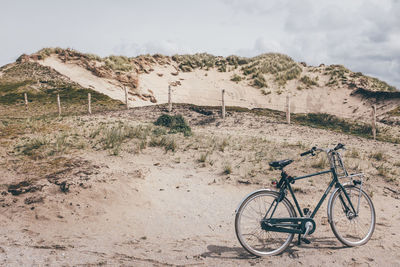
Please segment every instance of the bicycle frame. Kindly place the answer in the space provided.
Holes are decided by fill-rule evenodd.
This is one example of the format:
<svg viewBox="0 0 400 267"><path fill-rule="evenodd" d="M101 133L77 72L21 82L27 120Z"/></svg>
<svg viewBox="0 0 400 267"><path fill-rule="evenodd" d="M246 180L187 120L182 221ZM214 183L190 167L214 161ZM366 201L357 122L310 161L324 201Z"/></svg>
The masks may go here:
<svg viewBox="0 0 400 267"><path fill-rule="evenodd" d="M316 206L309 218L314 218L316 214L330 192L333 186L341 189L345 196L354 214L356 214L356 211L351 201L351 200L343 186L339 181L336 172L335 168L331 168L331 169L303 176L292 178L294 182L295 181L320 175L328 173L331 173L333 178L319 201ZM301 217L305 217L295 195L295 194L290 184L287 177L283 177L284 183L281 189L281 193L285 194L284 191L288 189L293 199L297 209ZM343 205L348 208L346 203L343 199L341 195L339 197Z"/></svg>
<svg viewBox="0 0 400 267"><path fill-rule="evenodd" d="M334 186L343 192L345 199L340 193L339 198L346 212L351 211L356 217L358 212L355 208L351 200L344 187L340 182L336 170L336 160L338 160L340 165L344 170L345 176L350 177L357 175L349 175L343 165L340 155L338 155L338 159L334 159L335 155L333 154L329 156L329 153L327 153L331 164L330 169L323 171L297 177L290 177L282 170L280 185L280 195L272 205L265 215L263 220L262 227L266 230L281 232L285 232L298 234L299 232L298 226L302 229L299 231L304 233L305 229L304 226L305 222L311 220L314 225L313 230L309 233L312 233L315 229L315 223L313 219L328 195ZM303 213L292 188L291 184L298 180L309 178L327 173L331 173L332 179L324 193L309 217ZM273 215L279 203L286 195L286 194L288 188L296 207L301 217L293 218L272 218ZM268 214L274 204L276 203L269 217ZM296 228L287 228L285 227L298 227ZM346 204L350 203L350 207ZM345 198L348 202L346 203Z"/></svg>

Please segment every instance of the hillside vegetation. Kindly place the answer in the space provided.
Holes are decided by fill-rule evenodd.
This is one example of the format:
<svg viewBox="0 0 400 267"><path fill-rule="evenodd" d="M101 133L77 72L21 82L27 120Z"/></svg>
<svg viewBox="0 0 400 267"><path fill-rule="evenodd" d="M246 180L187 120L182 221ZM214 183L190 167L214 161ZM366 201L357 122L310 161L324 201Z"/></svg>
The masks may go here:
<svg viewBox="0 0 400 267"><path fill-rule="evenodd" d="M226 76L215 76L217 80L208 79L208 85L198 86L212 86L228 77L228 83L223 83L223 87L236 85L242 87L245 95L257 95L247 88L252 88L265 99L264 103L269 102L274 109L283 110L284 103L275 103L282 93L307 99L317 91L319 97L332 98L332 94L339 94L338 102L348 103L348 98L353 99L351 104L347 104L346 109L347 117L356 112L358 117L369 113L369 109L360 107L377 104L383 108L384 113L391 114L382 120L389 124L398 124L398 120L391 118L397 116L395 111L399 106L400 97L396 88L379 79L367 76L359 72L353 72L341 65L319 66L308 66L305 62L298 63L288 56L277 53L268 53L249 58L232 55L227 57L216 56L205 53L190 55L175 55L171 57L158 54L133 57L111 55L103 58L93 54L82 53L73 49L45 48L30 55L21 55L16 62L0 68L0 103L7 105L21 104L23 100L22 93L28 93L31 104L46 111L46 104L53 103L55 97L58 93L71 111L85 110L80 108L87 100L87 93L91 92L95 110L111 110L119 108L125 98L123 87L128 88L129 100L134 105L140 100L142 105L160 103L163 93L153 86L181 86L186 89L186 81L195 83L195 79L199 80L198 74L191 76L186 75L201 70L206 78L208 72L224 74ZM47 58L52 58L66 67L78 67L91 73L90 81L98 79L105 84L109 84L112 88L100 88L98 83L92 86L80 82L44 63ZM300 107L296 111L310 112L309 107ZM171 70L168 78L165 73L159 73L160 69ZM156 72L158 77L150 79L148 75ZM144 78L149 82L139 85L139 80ZM319 107L314 111L312 106L311 112L321 112ZM244 100L245 107L252 105ZM304 100L299 100L299 106L304 104ZM114 97L116 89L120 97ZM217 95L220 88L214 87ZM77 73L78 78L86 75ZM184 103L194 103L196 99ZM237 99L233 101L238 106ZM339 115L333 111L332 115Z"/></svg>
<svg viewBox="0 0 400 267"><path fill-rule="evenodd" d="M198 69L210 70L214 68L221 72L229 72L239 69L244 78L250 81L253 86L258 88L269 87L265 82L265 75L272 75L275 83L282 87L285 86L287 81L294 80L298 80L307 86L319 86L318 80L311 81L307 73L317 73L328 77L329 81L323 85L331 87L340 86L346 86L350 88L362 87L372 91L378 91L395 92L396 88L376 78L367 76L359 72L353 72L341 65L332 65L326 66L322 63L319 67L309 66L303 62L299 63L295 61L290 57L286 55L277 53L268 53L249 58L232 55L227 57L217 56L205 53L201 53L190 55L175 55L171 57L165 56L159 54L151 55L143 55L135 57L118 56L114 55L103 58L93 54L89 54L81 53L75 50L58 48L45 48L29 56L34 59L42 60L54 54L64 58L66 61L79 58L83 60L99 62L101 66L105 69L121 72L130 72L132 71L140 73L152 71L151 65L156 63L162 65L176 62L178 69L184 72L188 72ZM86 62L87 67L90 69L88 62Z"/></svg>

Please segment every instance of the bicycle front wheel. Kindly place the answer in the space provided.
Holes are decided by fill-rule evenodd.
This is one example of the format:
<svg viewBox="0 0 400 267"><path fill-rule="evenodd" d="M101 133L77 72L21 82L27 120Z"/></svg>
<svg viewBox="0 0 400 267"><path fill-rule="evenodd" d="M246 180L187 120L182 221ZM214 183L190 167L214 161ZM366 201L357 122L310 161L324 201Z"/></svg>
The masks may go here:
<svg viewBox="0 0 400 267"><path fill-rule="evenodd" d="M356 211L356 215L352 210L348 201L344 194L343 190L340 189L335 192L330 204L330 224L333 232L340 242L347 246L358 246L363 245L368 242L374 232L376 219L375 210L372 202L369 196L364 191L357 187L349 184L345 189Z"/></svg>
<svg viewBox="0 0 400 267"><path fill-rule="evenodd" d="M276 200L279 196L278 192L264 190L253 193L243 201L236 214L235 223L235 229L237 237L241 245L250 253L257 256L267 256L276 255L284 251L292 241L294 234L279 232L274 232L263 230L261 227L261 221L267 214L267 218L269 218L271 213L275 208L272 218L295 217L296 215L294 209L288 200L285 197L281 202L277 203Z"/></svg>

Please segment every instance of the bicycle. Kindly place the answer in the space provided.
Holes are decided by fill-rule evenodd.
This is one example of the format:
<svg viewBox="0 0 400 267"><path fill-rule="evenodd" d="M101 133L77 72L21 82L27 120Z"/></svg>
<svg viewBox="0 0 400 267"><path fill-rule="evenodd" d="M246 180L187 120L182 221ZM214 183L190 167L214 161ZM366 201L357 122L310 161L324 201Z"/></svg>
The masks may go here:
<svg viewBox="0 0 400 267"><path fill-rule="evenodd" d="M330 169L323 171L298 177L293 177L287 174L283 169L294 161L289 159L268 163L271 167L281 170L281 177L278 183L275 181L276 188L280 190L263 189L255 191L247 195L240 203L235 212L235 229L237 238L244 249L256 256L270 256L282 253L291 243L295 234L298 234L298 246L303 242L309 244L307 237L315 231L316 223L313 219L332 188L336 186L329 199L327 210L329 223L334 234L339 241L349 247L363 245L369 241L375 229L375 209L370 197L362 190L364 174L360 173L349 175L343 163L341 154L337 150L344 149L344 145L339 143L334 149L325 149L314 147L299 155L304 156L310 154L315 157L316 153L325 152L329 160ZM328 173L332 173L332 179L323 195L312 212L307 208L301 209L291 185L299 180ZM296 212L293 205L286 196L289 190L300 217ZM342 178L350 178L350 182L343 184L338 180Z"/></svg>

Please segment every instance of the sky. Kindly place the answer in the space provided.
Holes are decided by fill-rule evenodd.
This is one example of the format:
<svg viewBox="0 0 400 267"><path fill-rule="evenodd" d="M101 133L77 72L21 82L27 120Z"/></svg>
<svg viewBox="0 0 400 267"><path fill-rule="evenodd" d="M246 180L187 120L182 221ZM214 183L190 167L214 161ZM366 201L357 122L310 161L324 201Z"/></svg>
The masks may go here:
<svg viewBox="0 0 400 267"><path fill-rule="evenodd" d="M226 56L234 54L249 57L269 52L285 53L297 61L303 61L310 65L329 64L341 64L354 71L379 78L400 89L400 0L321 0L317 1L303 0L144 0L34 0L0 0L0 66L14 61L20 55L24 53L30 54L44 47L72 48L82 52L97 54L101 56L116 55L132 56L159 53L168 55L205 52L216 55Z"/></svg>

